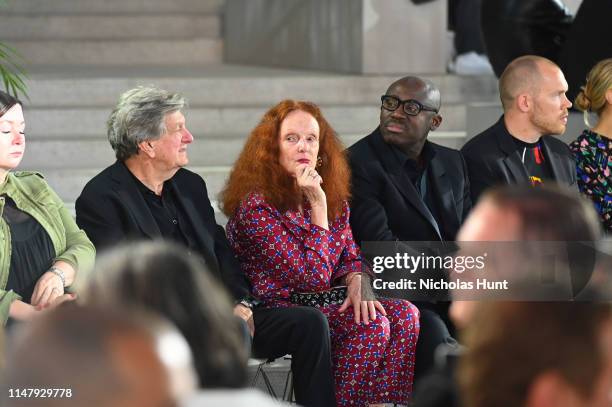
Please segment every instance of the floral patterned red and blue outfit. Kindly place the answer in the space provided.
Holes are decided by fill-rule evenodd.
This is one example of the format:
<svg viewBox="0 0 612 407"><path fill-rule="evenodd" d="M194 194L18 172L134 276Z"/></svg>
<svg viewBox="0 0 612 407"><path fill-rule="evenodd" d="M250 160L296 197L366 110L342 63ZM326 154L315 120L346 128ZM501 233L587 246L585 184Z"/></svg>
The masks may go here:
<svg viewBox="0 0 612 407"><path fill-rule="evenodd" d="M261 194L251 193L241 204L227 224L228 237L244 271L252 283L252 293L268 307L281 307L294 306L289 302L290 292L314 292L328 290L344 276L351 272L362 272L361 254L353 239L349 223L349 207L345 202L341 216L331 222L328 230L310 223L310 210L307 203L303 214L295 209L281 213L267 202ZM407 301L391 299L380 299L388 315L380 315L367 325L355 323L352 307L342 313L338 312L340 305L331 305L319 308L328 318L330 328L337 402L338 406L366 406L371 403L386 402L408 404L412 390L415 351L419 328L419 316L417 308Z"/></svg>
<svg viewBox="0 0 612 407"><path fill-rule="evenodd" d="M587 128L577 139L570 144L570 148L574 154L576 159L576 166L578 178L578 184L580 191L592 200L599 215L606 233L612 233L612 139L607 138Z"/></svg>

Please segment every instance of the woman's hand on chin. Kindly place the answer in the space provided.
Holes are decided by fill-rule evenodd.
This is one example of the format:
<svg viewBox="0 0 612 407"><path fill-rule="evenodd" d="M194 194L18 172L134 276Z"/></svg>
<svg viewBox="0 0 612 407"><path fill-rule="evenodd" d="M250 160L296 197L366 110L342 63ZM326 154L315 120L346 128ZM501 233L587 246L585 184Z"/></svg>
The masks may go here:
<svg viewBox="0 0 612 407"><path fill-rule="evenodd" d="M296 177L298 185L303 192L306 198L312 206L326 206L326 197L321 185L323 181L321 177L314 168L306 164L300 164L296 169Z"/></svg>
<svg viewBox="0 0 612 407"><path fill-rule="evenodd" d="M347 276L346 280L348 285L347 292L347 297L339 310L340 313L344 312L352 305L354 312L354 319L356 324L359 324L362 320L365 325L368 325L370 320L373 321L377 319L377 310L381 315L386 315L386 311L379 301L369 300L364 300L362 297L362 277L361 273L352 273ZM373 298L373 294L372 296L365 296L363 297Z"/></svg>
<svg viewBox="0 0 612 407"><path fill-rule="evenodd" d="M325 193L321 187L322 179L315 169L308 165L302 164L297 167L296 172L297 183L306 198L309 202L311 207L311 223L319 226L329 231L329 227L327 215L327 205Z"/></svg>

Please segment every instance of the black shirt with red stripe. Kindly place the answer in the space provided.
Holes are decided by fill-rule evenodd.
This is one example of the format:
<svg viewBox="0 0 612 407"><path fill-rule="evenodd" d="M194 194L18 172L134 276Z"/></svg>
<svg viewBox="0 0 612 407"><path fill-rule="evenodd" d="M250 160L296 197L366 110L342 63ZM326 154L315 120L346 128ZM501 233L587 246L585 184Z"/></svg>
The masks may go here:
<svg viewBox="0 0 612 407"><path fill-rule="evenodd" d="M546 159L543 152L540 139L534 143L528 143L513 137L515 142L519 148L519 155L521 156L521 160L529 176L532 186L536 186L555 179L549 164Z"/></svg>

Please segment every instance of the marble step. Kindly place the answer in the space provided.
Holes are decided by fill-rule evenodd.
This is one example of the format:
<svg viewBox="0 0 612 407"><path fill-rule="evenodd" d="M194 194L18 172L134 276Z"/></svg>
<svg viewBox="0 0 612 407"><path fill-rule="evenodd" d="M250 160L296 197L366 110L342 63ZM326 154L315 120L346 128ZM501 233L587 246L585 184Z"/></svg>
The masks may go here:
<svg viewBox="0 0 612 407"><path fill-rule="evenodd" d="M221 39L213 38L191 38L189 39L148 39L108 40L83 40L79 39L67 41L55 40L36 41L32 40L19 40L5 41L8 45L16 49L23 59L26 71L35 65L54 66L76 65L84 69L89 66L96 67L111 66L145 66L149 64L163 66L180 64L189 65L219 64L222 60L222 51L223 43Z"/></svg>
<svg viewBox="0 0 612 407"><path fill-rule="evenodd" d="M47 15L77 15L88 14L111 15L140 14L146 13L153 14L182 13L199 13L216 14L221 13L225 0L106 0L102 1L98 0L10 0L0 7L0 13L8 15L20 14Z"/></svg>
<svg viewBox="0 0 612 407"><path fill-rule="evenodd" d="M28 91L30 98L28 106L79 107L105 107L109 109L114 105L121 93L135 86L153 84L171 91L182 92L188 99L191 106L270 106L286 98L309 100L319 104L353 105L378 104L381 96L398 76L367 76L339 75L322 72L311 72L220 64L195 67L174 66L160 67L130 66L80 67L58 66L40 66L29 69ZM442 105L476 102L494 102L498 100L497 82L494 76L429 75L425 78L432 80L441 89Z"/></svg>
<svg viewBox="0 0 612 407"><path fill-rule="evenodd" d="M4 41L19 40L38 41L61 40L113 40L158 39L163 40L185 38L218 38L220 33L220 18L216 15L194 14L185 13L173 15L114 15L110 16L90 15L0 15L0 37Z"/></svg>

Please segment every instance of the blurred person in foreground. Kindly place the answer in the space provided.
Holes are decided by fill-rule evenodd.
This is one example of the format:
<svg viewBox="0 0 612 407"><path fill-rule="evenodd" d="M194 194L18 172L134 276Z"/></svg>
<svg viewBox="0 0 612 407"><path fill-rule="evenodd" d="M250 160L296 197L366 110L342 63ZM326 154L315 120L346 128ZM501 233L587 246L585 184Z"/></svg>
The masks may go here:
<svg viewBox="0 0 612 407"><path fill-rule="evenodd" d="M97 261L94 277L88 289L83 290L83 299L89 303L118 305L128 307L142 307L160 314L175 324L189 344L199 378L200 388L238 388L244 386L246 381L246 366L248 353L244 346L238 321L233 318L231 301L223 288L194 256L189 256L184 248L166 242L155 241L129 244L107 252Z"/></svg>
<svg viewBox="0 0 612 407"><path fill-rule="evenodd" d="M477 275L487 278L498 274L511 281L509 293L519 299L524 298L527 292L543 295L581 295L590 298L590 290L596 280L601 277L597 272L610 274L604 270L594 272L595 260L594 247L601 237L601 231L593 207L575 191L552 185L544 185L539 188L534 188L528 185L512 185L493 188L485 193L468 217L457 237L462 250L488 252L487 268ZM436 368L432 374L422 380L416 390L415 403L417 407L445 407L460 406L456 375L456 367L465 349L440 346L437 351ZM472 291L466 294L473 300L454 300L450 309L450 316L459 330L459 336L464 346L463 333L469 327L475 336L477 331L485 328L472 320L477 307L484 308L501 301L502 295L507 299L508 292L490 294ZM560 263L543 256L542 252L550 246L566 250L570 274L558 284L553 281L543 287L539 276L551 274ZM507 346L496 348L496 352L507 353ZM504 377L505 370L499 367L498 376ZM512 343L514 336L510 335L505 339ZM477 298L487 298L481 302Z"/></svg>
<svg viewBox="0 0 612 407"><path fill-rule="evenodd" d="M40 173L28 171L12 171L21 163L25 150L25 122L21 102L7 93L0 91L0 325L15 320L28 320L39 311L76 298L76 294L67 292L77 278L83 278L93 264L95 253L94 247L84 232L80 230L62 201L46 182Z"/></svg>
<svg viewBox="0 0 612 407"><path fill-rule="evenodd" d="M612 234L612 57L598 62L588 74L586 84L582 86L574 104L577 109L584 112L584 120L587 127L577 139L569 145L575 156L579 190L593 202L600 216L604 229L608 234ZM588 116L591 112L596 113L598 120L594 126L590 124Z"/></svg>
<svg viewBox="0 0 612 407"><path fill-rule="evenodd" d="M366 406L387 402L407 404L411 398L416 343L419 331L418 310L408 301L382 299L378 301L373 297L359 250L353 238L349 221L349 168L339 139L314 103L285 99L270 109L251 133L231 173L222 195L223 209L229 219L227 227L228 237L244 270L252 285L253 295L262 301L263 307L255 309L255 324L265 320L272 327L275 321L294 321L297 325L306 316L330 325L326 333L318 332L311 340L318 342L331 340L331 355L335 380L335 395L326 393L326 404ZM275 349L282 354L290 349L292 337L279 335L273 343L261 343L255 334L254 346ZM330 375L331 365L327 359L324 365Z"/></svg>
<svg viewBox="0 0 612 407"><path fill-rule="evenodd" d="M609 302L494 302L479 304L463 338L466 346L466 351L459 365L459 379L461 395L465 406L476 407L570 407L603 407L612 405L612 310Z"/></svg>
<svg viewBox="0 0 612 407"><path fill-rule="evenodd" d="M549 185L533 188L528 185L516 185L495 188L485 193L466 221L458 236L458 241L474 247L474 243L482 242L484 248L494 250L497 257L488 259L494 268L492 272L524 285L528 282L541 283L540 278L548 270L554 272L559 263L552 262L549 258L544 258L542 251L552 246L552 253L559 254L555 248L566 249L567 270L571 272L567 280L552 282L558 284L552 289L559 290L564 287L572 297L578 296L589 286L592 279L600 278L595 271L595 247L602 237L602 232L595 211L586 199L582 198L577 191L553 185ZM460 326L464 328L469 322L474 301L455 301L451 307L451 317ZM528 275L529 272L537 272L538 276Z"/></svg>
<svg viewBox="0 0 612 407"><path fill-rule="evenodd" d="M58 308L16 329L8 344L7 379L2 396L7 406L38 406L161 407L176 406L183 399L193 394L196 383L189 347L178 331L170 324L156 315L132 308L105 308L89 306L80 307L71 305ZM10 397L10 389L63 389L63 396L50 397Z"/></svg>

